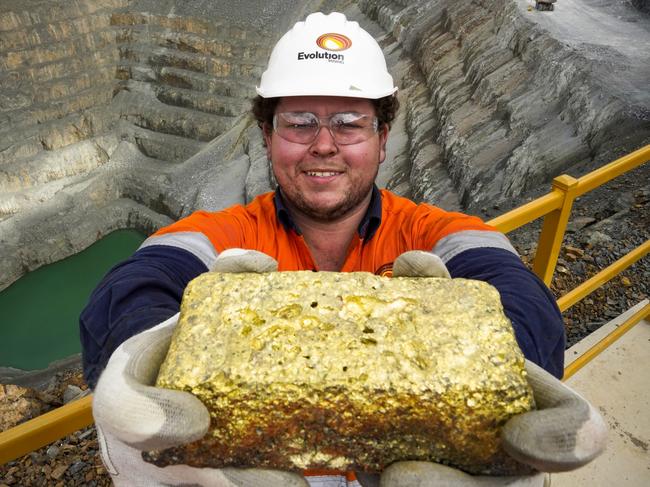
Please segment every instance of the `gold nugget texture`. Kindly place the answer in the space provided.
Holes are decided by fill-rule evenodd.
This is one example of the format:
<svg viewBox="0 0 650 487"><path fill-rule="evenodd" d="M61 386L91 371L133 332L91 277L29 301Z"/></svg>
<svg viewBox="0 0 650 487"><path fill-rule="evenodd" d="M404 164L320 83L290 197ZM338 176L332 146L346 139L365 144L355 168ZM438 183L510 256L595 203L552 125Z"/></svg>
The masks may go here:
<svg viewBox="0 0 650 487"><path fill-rule="evenodd" d="M280 272L264 274L203 274L189 284L183 298L180 318L166 359L162 366L155 386L192 392L209 408L212 420L210 432L202 440L177 448L146 453L144 458L160 466L176 463L215 467L235 466L297 470L321 468L377 472L398 460L424 460L445 463L472 473L504 474L524 471L523 467L507 457L500 447L499 430L510 417L534 408L532 393L525 378L524 358L516 343L510 322L504 315L497 290L484 282L460 279L414 278L385 278L366 273Z"/></svg>

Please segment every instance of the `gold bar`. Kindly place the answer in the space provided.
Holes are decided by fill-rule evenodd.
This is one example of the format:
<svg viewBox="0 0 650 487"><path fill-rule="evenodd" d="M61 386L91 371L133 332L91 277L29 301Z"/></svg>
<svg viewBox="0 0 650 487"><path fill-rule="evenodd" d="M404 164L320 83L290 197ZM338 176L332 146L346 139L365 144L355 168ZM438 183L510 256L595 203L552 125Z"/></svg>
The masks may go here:
<svg viewBox="0 0 650 487"><path fill-rule="evenodd" d="M564 311L607 282L627 268L642 258L650 252L650 239L641 245L596 274L557 300L558 306L561 311Z"/></svg>
<svg viewBox="0 0 650 487"><path fill-rule="evenodd" d="M380 471L391 462L407 459L445 462L474 473L501 473L518 471L522 467L507 457L500 447L500 428L511 416L533 408L533 398L525 377L524 359L502 308L498 292L486 282L458 279L414 278L384 278L367 273L283 272L264 274L205 274L190 283L183 298L179 323L156 386L189 391L201 399L211 412L212 426L206 438L181 448L147 454L146 458L160 466L178 462L203 467L244 466L296 470L319 468L346 470Z"/></svg>

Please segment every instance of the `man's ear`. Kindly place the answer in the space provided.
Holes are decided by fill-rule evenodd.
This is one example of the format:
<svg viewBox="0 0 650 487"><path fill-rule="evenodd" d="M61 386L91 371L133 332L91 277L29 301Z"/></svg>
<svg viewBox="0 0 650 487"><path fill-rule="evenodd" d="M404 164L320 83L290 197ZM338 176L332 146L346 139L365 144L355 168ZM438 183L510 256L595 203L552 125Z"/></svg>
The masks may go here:
<svg viewBox="0 0 650 487"><path fill-rule="evenodd" d="M380 146L379 161L380 165L385 159L386 155L386 145L388 138L390 128L387 123L383 123L378 130L379 140Z"/></svg>
<svg viewBox="0 0 650 487"><path fill-rule="evenodd" d="M264 122L261 126L262 134L264 141L264 145L266 149L267 157L271 161L271 155L272 133L273 130L272 127L268 122Z"/></svg>

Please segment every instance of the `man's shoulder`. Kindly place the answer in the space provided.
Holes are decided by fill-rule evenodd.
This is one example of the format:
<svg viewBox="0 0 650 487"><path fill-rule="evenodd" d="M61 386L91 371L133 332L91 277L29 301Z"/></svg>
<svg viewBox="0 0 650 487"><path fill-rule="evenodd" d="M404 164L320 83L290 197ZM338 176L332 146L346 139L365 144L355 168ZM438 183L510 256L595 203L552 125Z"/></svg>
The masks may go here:
<svg viewBox="0 0 650 487"><path fill-rule="evenodd" d="M380 189L380 192L382 200L382 206L386 208L390 209L394 211L407 210L417 207L416 203L408 198L398 195L387 189Z"/></svg>
<svg viewBox="0 0 650 487"><path fill-rule="evenodd" d="M257 221L263 220L268 221L272 220L275 209L273 198L273 192L269 192L257 196L249 203L245 205L241 204L236 204L221 210L211 211L203 209L197 210L169 225L158 230L155 235L178 232L191 231L198 231L206 233L217 227L221 227L226 226L231 227L248 226Z"/></svg>
<svg viewBox="0 0 650 487"><path fill-rule="evenodd" d="M449 211L427 203L416 203L409 199L395 194L387 190L382 190L382 220L389 227L398 226L403 229L412 228L420 232L434 229L437 236L436 238L441 238L456 233L469 231L494 232L496 229L486 223L479 217L456 211Z"/></svg>
<svg viewBox="0 0 650 487"><path fill-rule="evenodd" d="M216 218L216 219L241 216L254 216L271 211L275 212L274 197L274 192L268 192L256 196L253 200L245 204L240 203L215 211L201 210L197 210L185 218Z"/></svg>
<svg viewBox="0 0 650 487"><path fill-rule="evenodd" d="M253 200L244 205L235 205L222 211L232 213L237 213L253 215L270 212L275 212L275 205L274 200L275 192L272 191L256 195Z"/></svg>
<svg viewBox="0 0 650 487"><path fill-rule="evenodd" d="M417 203L406 197L398 195L387 189L381 189L380 192L382 196L382 206L385 210L387 214L392 215L400 214L404 215L423 214L428 214L443 215L447 213L445 210L427 203Z"/></svg>

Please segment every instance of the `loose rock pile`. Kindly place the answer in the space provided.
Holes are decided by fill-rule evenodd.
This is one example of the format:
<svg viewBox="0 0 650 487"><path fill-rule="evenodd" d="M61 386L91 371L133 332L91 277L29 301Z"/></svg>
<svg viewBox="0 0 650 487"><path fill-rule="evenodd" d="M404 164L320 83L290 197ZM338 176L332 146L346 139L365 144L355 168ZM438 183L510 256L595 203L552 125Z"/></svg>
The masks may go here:
<svg viewBox="0 0 650 487"><path fill-rule="evenodd" d="M50 445L0 467L0 486L53 486L57 487L70 486L81 486L96 487L113 485L100 459L96 435L94 427L89 427Z"/></svg>
<svg viewBox="0 0 650 487"><path fill-rule="evenodd" d="M13 486L54 486L58 487L79 486L98 487L111 485L111 481L100 459L95 427L88 427L29 454L0 466L0 487ZM78 368L55 374L52 379L42 390L38 390L14 385L0 385L0 432L85 395L89 392L83 380L81 372Z"/></svg>

